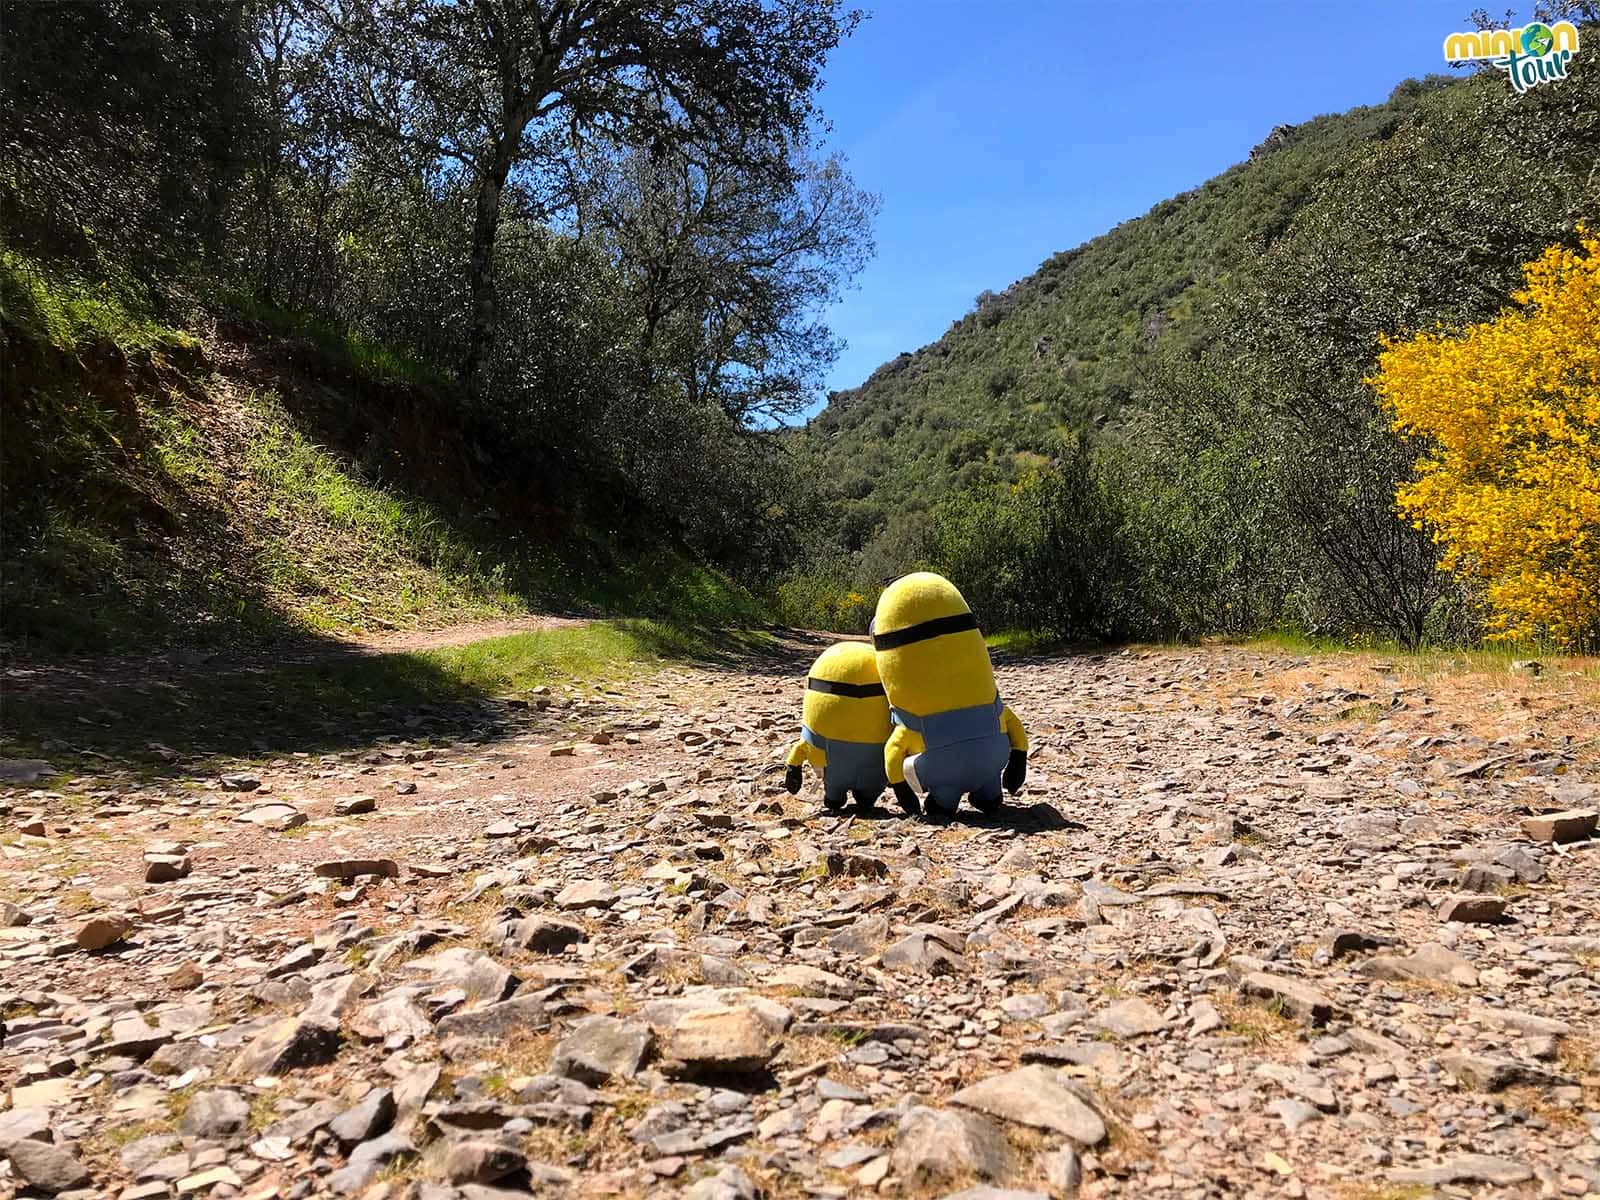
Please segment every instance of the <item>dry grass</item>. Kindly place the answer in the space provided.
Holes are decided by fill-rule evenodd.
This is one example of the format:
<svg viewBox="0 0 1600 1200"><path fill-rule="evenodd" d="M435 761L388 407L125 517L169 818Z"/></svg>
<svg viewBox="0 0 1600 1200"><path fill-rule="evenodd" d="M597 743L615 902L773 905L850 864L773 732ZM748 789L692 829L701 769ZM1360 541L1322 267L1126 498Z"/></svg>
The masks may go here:
<svg viewBox="0 0 1600 1200"><path fill-rule="evenodd" d="M1600 1046L1586 1038L1567 1036L1558 1040L1557 1061L1565 1072L1577 1078L1600 1075Z"/></svg>
<svg viewBox="0 0 1600 1200"><path fill-rule="evenodd" d="M585 1174L638 1165L639 1148L630 1137L630 1130L638 1118L663 1099L642 1089L605 1092L607 1104L594 1107L592 1118L587 1128L568 1126L543 1126L530 1131L520 1145L531 1160L566 1166L582 1166Z"/></svg>
<svg viewBox="0 0 1600 1200"><path fill-rule="evenodd" d="M168 1100L168 1122L171 1127L175 1127L180 1124L185 1117L197 1087L192 1085L171 1094Z"/></svg>
<svg viewBox="0 0 1600 1200"><path fill-rule="evenodd" d="M107 1129L99 1134L99 1139L109 1147L119 1150L127 1145L144 1137L171 1132L176 1124L170 1120L144 1120Z"/></svg>
<svg viewBox="0 0 1600 1200"><path fill-rule="evenodd" d="M1243 1038L1254 1047L1274 1047L1288 1045L1300 1041L1300 1026L1274 1002L1256 1003L1235 994L1216 998L1215 1005L1229 1033Z"/></svg>
<svg viewBox="0 0 1600 1200"><path fill-rule="evenodd" d="M532 1076L544 1073L548 1068L557 1039L553 1033L535 1033L519 1029L498 1045L496 1056L504 1068L503 1072L507 1077Z"/></svg>
<svg viewBox="0 0 1600 1200"><path fill-rule="evenodd" d="M837 1081L848 1082L849 1070L842 1064L842 1056L852 1043L845 1039L816 1035L794 1035L786 1038L772 1066L775 1073L784 1074L803 1070L821 1063L829 1064L825 1074Z"/></svg>
<svg viewBox="0 0 1600 1200"><path fill-rule="evenodd" d="M57 899L57 907L59 912L77 915L88 912L100 906L87 891L79 890L74 890L65 893Z"/></svg>
<svg viewBox="0 0 1600 1200"><path fill-rule="evenodd" d="M804 1178L771 1167L761 1168L754 1160L740 1164L756 1186L757 1194L767 1200L810 1200L812 1193ZM857 1168L847 1172L833 1172L834 1179L842 1186L849 1187L854 1183L854 1173ZM911 1194L902 1190L898 1195L904 1196ZM714 1173L708 1170L704 1174Z"/></svg>
<svg viewBox="0 0 1600 1200"><path fill-rule="evenodd" d="M1518 1109L1544 1122L1552 1128L1580 1134L1586 1133L1589 1127L1581 1111L1575 1108L1558 1106L1550 1102L1539 1088L1528 1086L1508 1089L1502 1096L1505 1107Z"/></svg>
<svg viewBox="0 0 1600 1200"><path fill-rule="evenodd" d="M278 1117L279 1097L273 1092L263 1092L255 1098L251 1105L249 1115L249 1129L258 1133L273 1123Z"/></svg>
<svg viewBox="0 0 1600 1200"><path fill-rule="evenodd" d="M430 1182L433 1177L424 1157L419 1154L403 1154L397 1156L379 1171L377 1178L381 1183L388 1184L396 1192L403 1194L406 1186L413 1183Z"/></svg>
<svg viewBox="0 0 1600 1200"><path fill-rule="evenodd" d="M609 1124L603 1115L595 1118L588 1131L571 1126L553 1125L536 1127L522 1139L521 1148L530 1160L561 1166L567 1165L574 1158L588 1151L592 1170L596 1157L608 1150L615 1152L620 1145L602 1144L595 1136Z"/></svg>
<svg viewBox="0 0 1600 1200"><path fill-rule="evenodd" d="M1335 1194L1342 1200L1425 1200L1438 1194L1430 1186L1415 1184L1379 1184L1364 1182L1346 1181L1335 1186Z"/></svg>

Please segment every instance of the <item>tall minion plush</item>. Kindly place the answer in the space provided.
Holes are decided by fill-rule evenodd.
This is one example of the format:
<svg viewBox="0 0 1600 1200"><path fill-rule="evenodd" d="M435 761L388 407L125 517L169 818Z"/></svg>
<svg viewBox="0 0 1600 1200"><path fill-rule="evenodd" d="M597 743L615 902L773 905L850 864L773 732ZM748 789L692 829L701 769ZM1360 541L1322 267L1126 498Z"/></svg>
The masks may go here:
<svg viewBox="0 0 1600 1200"><path fill-rule="evenodd" d="M872 626L877 665L896 726L885 747L886 776L902 806L913 813L924 795L928 819L946 819L955 812L964 793L976 809L989 814L1001 807L1004 789L1015 794L1025 782L1028 742L1020 720L999 698L987 648L974 615L956 587L938 574L918 572L894 580L880 596Z"/></svg>
<svg viewBox="0 0 1600 1200"><path fill-rule="evenodd" d="M795 742L787 758L785 787L792 795L799 792L802 780L801 763L808 763L822 775L825 806L836 811L844 807L851 792L860 808L870 807L886 788L884 744L891 731L889 707L878 673L873 647L861 642L844 642L825 649L810 669L803 706L801 738Z"/></svg>

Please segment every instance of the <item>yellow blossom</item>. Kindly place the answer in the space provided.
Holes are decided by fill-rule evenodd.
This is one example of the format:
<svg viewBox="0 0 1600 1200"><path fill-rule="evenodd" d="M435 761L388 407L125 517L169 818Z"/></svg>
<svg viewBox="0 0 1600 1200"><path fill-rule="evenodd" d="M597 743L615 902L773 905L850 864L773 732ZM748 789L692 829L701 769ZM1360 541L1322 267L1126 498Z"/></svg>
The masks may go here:
<svg viewBox="0 0 1600 1200"><path fill-rule="evenodd" d="M1497 319L1456 332L1422 333L1408 340L1384 339L1376 373L1370 380L1401 432L1430 439L1430 451L1396 495L1400 509L1421 527L1432 528L1444 568L1481 581L1492 612L1489 636L1504 639L1547 636L1569 647L1600 633L1600 241L1582 234L1578 251L1553 246L1525 267L1525 283Z"/></svg>

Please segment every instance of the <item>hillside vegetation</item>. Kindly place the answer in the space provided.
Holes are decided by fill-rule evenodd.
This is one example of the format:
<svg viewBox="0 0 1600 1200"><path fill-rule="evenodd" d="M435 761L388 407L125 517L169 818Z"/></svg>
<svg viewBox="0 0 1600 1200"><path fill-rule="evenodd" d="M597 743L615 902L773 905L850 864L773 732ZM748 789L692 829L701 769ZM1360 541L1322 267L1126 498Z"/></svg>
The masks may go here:
<svg viewBox="0 0 1600 1200"><path fill-rule="evenodd" d="M1102 427L1125 408L1139 386L1141 364L1159 349L1192 353L1213 340L1217 300L1236 271L1284 234L1298 211L1415 113L1425 95L1453 81L1437 77L1400 86L1388 103L1275 128L1245 162L1076 248L1051 255L1035 273L997 292L985 291L938 341L884 363L859 387L833 394L809 426L827 478L837 480L845 527L857 546L903 506L921 507L947 490L998 478L1013 479L1061 434Z"/></svg>
<svg viewBox="0 0 1600 1200"><path fill-rule="evenodd" d="M533 611L619 612L700 621L748 622L762 615L759 602L731 579L674 547L603 540L551 505L541 490L497 471L490 428L469 421L448 386L419 364L378 345L284 313L248 304L192 314L188 330L149 317L141 292L77 281L35 261L8 254L0 264L0 322L7 398L0 458L5 547L0 592L8 636L31 649L136 651L165 645L375 632Z"/></svg>
<svg viewBox="0 0 1600 1200"><path fill-rule="evenodd" d="M1318 635L1471 640L1484 628L1483 594L1471 579L1441 573L1431 528L1398 518L1394 499L1423 448L1396 432L1368 383L1384 337L1486 321L1510 303L1525 264L1551 245L1576 249L1583 220L1600 216L1600 72L1587 54L1561 84L1516 95L1499 72L1402 83L1385 104L1273 131L1245 163L1074 250L1058 254L1004 292L986 294L937 342L884 364L859 389L835 394L795 441L827 493L825 526L810 567L784 585L785 608L863 623L877 585L916 564L947 571L994 625L1050 630L1063 637L1168 637L1291 626ZM1600 380L1571 380L1592 397Z"/></svg>

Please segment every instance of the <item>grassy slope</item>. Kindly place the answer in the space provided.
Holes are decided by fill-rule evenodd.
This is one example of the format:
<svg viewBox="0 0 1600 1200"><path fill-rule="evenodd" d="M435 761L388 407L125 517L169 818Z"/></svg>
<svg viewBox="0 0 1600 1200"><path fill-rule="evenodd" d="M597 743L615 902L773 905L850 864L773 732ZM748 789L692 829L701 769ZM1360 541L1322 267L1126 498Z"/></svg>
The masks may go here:
<svg viewBox="0 0 1600 1200"><path fill-rule="evenodd" d="M197 320L200 335L152 320L153 305L131 286L68 278L36 262L0 256L0 316L4 330L3 567L0 590L4 635L11 643L44 650L105 650L419 627L547 608L644 615L681 620L748 623L762 616L753 598L728 580L668 549L632 555L518 509L517 497L494 493L437 375L386 350L282 314L256 310Z"/></svg>
<svg viewBox="0 0 1600 1200"><path fill-rule="evenodd" d="M859 548L891 515L915 511L949 489L989 478L1009 478L1056 433L1094 428L1112 417L1132 397L1142 360L1156 349L1196 348L1210 337L1211 304L1227 281L1286 229L1298 211L1416 112L1442 100L1438 80L1401 86L1387 104L1317 118L1296 128L1285 142L1081 246L1050 257L1035 274L980 302L937 342L881 366L861 387L837 394L809 426L803 443L819 459L818 477L835 482L835 510L849 544ZM1445 85L1445 94L1472 82Z"/></svg>

